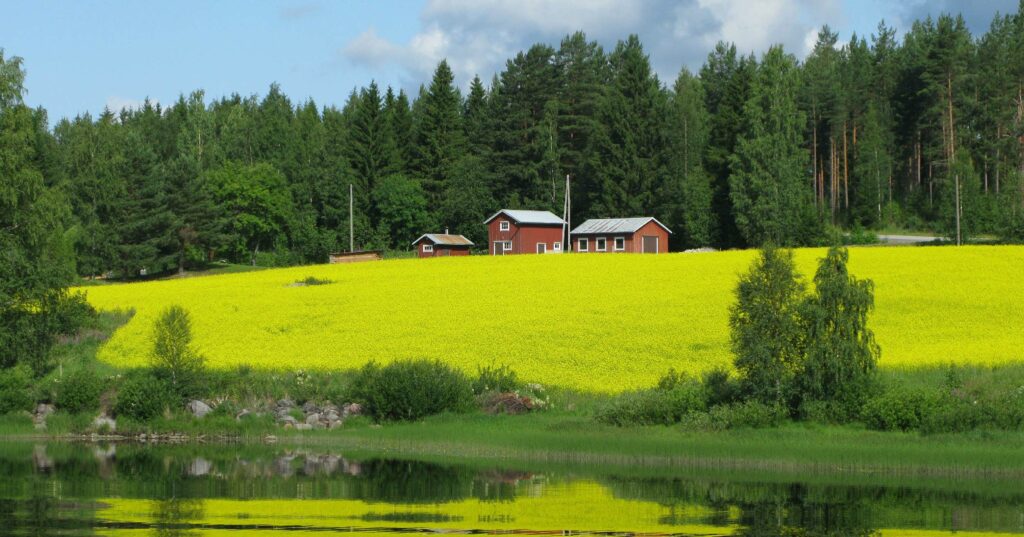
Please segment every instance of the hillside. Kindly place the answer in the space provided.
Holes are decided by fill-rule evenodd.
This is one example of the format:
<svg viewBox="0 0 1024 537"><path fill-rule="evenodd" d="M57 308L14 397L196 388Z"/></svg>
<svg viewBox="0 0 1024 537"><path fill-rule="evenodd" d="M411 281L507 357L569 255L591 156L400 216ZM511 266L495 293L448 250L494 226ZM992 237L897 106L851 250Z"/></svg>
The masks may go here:
<svg viewBox="0 0 1024 537"><path fill-rule="evenodd" d="M593 256L581 255L412 259L348 265L321 265L179 280L86 288L90 302L100 309L135 309L138 314L101 349L100 359L122 366L145 364L153 318L166 304L179 303L193 314L196 342L213 367L251 366L288 369L353 368L371 360L426 357L446 360L472 372L478 364L508 363L527 380L588 390L613 391L652 384L670 367L695 373L730 362L727 319L737 275L748 268L754 251L697 254ZM882 367L907 367L966 363L995 364L1024 359L1024 247L933 247L925 248L858 248L851 250L851 272L875 281L877 308L871 320L883 352ZM808 280L824 250L798 250L797 264ZM296 286L295 282L311 276L332 281L328 285Z"/></svg>

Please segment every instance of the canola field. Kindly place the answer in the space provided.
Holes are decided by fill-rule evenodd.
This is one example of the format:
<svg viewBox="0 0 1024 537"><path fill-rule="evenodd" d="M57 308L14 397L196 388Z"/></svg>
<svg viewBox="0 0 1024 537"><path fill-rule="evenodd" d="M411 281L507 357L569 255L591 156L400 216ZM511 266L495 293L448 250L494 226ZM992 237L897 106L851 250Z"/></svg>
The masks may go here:
<svg viewBox="0 0 1024 537"><path fill-rule="evenodd" d="M101 348L100 359L121 367L147 364L153 320L168 304L181 304L193 315L195 342L211 367L228 368L243 365L286 370L355 368L371 360L385 362L408 358L438 358L474 374L478 365L508 364L526 380L590 391L610 392L652 385L669 367L695 374L731 363L727 319L738 275L747 270L756 251L659 255L566 255L408 259L345 265L321 265L235 274L84 288L90 302L100 309L135 309L136 315ZM856 276L875 280L876 310L869 321L882 348L881 367L926 367L953 363L994 365L1024 360L1024 246L852 248L849 267ZM809 284L823 249L798 249L796 263ZM309 276L333 282L324 286L293 286Z"/></svg>

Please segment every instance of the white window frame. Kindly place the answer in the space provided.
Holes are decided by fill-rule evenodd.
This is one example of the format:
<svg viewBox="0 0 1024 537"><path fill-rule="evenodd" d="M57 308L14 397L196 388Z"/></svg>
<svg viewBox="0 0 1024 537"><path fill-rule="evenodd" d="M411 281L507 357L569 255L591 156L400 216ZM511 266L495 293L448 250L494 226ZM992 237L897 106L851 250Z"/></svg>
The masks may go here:
<svg viewBox="0 0 1024 537"><path fill-rule="evenodd" d="M509 252L507 251L512 251L512 241L504 241L504 251Z"/></svg>
<svg viewBox="0 0 1024 537"><path fill-rule="evenodd" d="M543 242L540 242L536 243L536 253L539 254L546 254L547 252L547 244Z"/></svg>
<svg viewBox="0 0 1024 537"><path fill-rule="evenodd" d="M554 242L553 245L553 251L558 252L562 251L561 250L561 242Z"/></svg>
<svg viewBox="0 0 1024 537"><path fill-rule="evenodd" d="M584 237L580 237L582 238L578 238L578 243L577 252L589 252L589 239Z"/></svg>
<svg viewBox="0 0 1024 537"><path fill-rule="evenodd" d="M510 229L510 222L506 220L503 220L499 222L499 230L502 231L509 231Z"/></svg>
<svg viewBox="0 0 1024 537"><path fill-rule="evenodd" d="M607 252L607 239L604 237L595 238L595 251L600 252Z"/></svg>
<svg viewBox="0 0 1024 537"><path fill-rule="evenodd" d="M625 237L616 237L613 239L614 243L614 251L625 251ZM621 243L621 248L620 246Z"/></svg>
<svg viewBox="0 0 1024 537"><path fill-rule="evenodd" d="M423 247L423 252L426 253L432 253L433 251L433 245L431 244L424 244Z"/></svg>

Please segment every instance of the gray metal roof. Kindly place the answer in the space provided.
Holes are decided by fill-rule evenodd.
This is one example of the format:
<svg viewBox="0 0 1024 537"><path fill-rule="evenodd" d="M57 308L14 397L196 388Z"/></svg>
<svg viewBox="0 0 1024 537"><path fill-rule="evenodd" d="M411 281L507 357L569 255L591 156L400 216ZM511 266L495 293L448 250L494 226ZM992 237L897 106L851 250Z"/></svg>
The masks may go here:
<svg viewBox="0 0 1024 537"><path fill-rule="evenodd" d="M659 221L653 217L635 217L631 218L595 219L588 219L572 231L571 234L630 234L635 232L648 223L652 221L664 229L671 235L672 231Z"/></svg>
<svg viewBox="0 0 1024 537"><path fill-rule="evenodd" d="M516 210L502 209L483 222L485 225L498 216L503 213L516 222L522 224L564 225L563 219L548 211L524 210Z"/></svg>
<svg viewBox="0 0 1024 537"><path fill-rule="evenodd" d="M424 239L429 240L436 245L463 246L473 246L474 244L462 235L446 234L424 234L413 242L412 245L416 245Z"/></svg>

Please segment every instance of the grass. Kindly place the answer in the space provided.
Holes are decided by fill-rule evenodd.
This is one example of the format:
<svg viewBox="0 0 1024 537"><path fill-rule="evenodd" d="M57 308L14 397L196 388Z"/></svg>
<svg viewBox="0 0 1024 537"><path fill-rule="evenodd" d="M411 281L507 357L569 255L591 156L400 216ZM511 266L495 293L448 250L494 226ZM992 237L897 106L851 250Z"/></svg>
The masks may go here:
<svg viewBox="0 0 1024 537"><path fill-rule="evenodd" d="M197 345L213 367L228 370L243 365L266 369L338 370L356 368L370 360L385 362L405 358L438 358L473 374L479 364L508 363L526 380L590 391L609 392L652 385L670 367L692 374L730 363L727 320L737 278L750 264L754 251L652 256L526 256L396 260L364 264L309 266L212 277L87 288L89 300L100 309L132 308L138 313L99 351L101 360L122 367L143 365L155 316L169 304L181 304L192 314ZM1024 362L1024 308L1017 283L1024 277L1024 247L975 247L955 248L856 248L851 251L850 271L875 282L877 309L870 320L883 351L881 367L895 369L954 364L991 365ZM808 279L825 250L809 249L796 251L797 266ZM330 286L293 286L306 277L334 281Z"/></svg>

